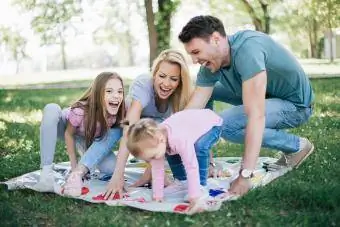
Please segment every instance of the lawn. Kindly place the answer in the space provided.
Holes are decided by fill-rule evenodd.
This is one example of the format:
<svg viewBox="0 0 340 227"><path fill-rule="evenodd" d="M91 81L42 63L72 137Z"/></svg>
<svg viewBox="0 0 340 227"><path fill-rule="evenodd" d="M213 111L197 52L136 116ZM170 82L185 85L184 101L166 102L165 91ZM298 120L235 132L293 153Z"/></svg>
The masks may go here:
<svg viewBox="0 0 340 227"><path fill-rule="evenodd" d="M340 132L340 77L329 79L313 79L312 83L316 96L314 114L309 123L292 131L297 134L306 136L315 143L316 150L299 169L291 172L264 187L252 191L239 200L225 203L219 211L191 216L172 214L147 212L124 207L113 207L65 198L49 193L39 193L29 190L7 191L5 186L0 185L0 226L158 226L252 226L335 226L340 225L340 154L339 150ZM46 103L54 102L66 106L80 95L85 89L70 89L20 90L0 90L0 182L39 168L39 123L42 116L41 111ZM241 156L242 146L221 141L214 149L216 156ZM58 144L56 155L56 162L68 160L63 144ZM269 150L263 149L260 155L277 157L276 153ZM218 103L217 107L220 111L224 107Z"/></svg>

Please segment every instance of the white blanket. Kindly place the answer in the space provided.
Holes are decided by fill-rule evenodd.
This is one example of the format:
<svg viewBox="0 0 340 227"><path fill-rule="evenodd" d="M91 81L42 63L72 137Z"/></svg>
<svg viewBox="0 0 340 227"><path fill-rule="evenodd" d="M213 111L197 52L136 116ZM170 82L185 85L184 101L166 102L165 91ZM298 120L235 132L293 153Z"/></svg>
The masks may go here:
<svg viewBox="0 0 340 227"><path fill-rule="evenodd" d="M106 186L111 176L97 173L91 175L89 179L85 180L81 197L74 197L80 199L94 203L104 203L110 206L114 206L121 205L133 207L144 210L163 212L172 212L186 214L189 203L184 202L184 197L188 191L178 191L165 196L164 201L160 203L152 201L152 189L145 187L141 187L130 190L124 194L122 199L116 198L113 200L103 200L103 193L105 192ZM207 211L214 211L219 209L223 201L233 200L237 198L228 194L228 189L232 180L238 176L238 171L240 167L240 157L221 157L214 160L226 171L230 171L231 177L215 178L209 178L208 181L209 196L204 202ZM259 157L256 170L254 173L255 177L251 178L253 188L265 185L273 180L289 171L291 169L285 168L275 171L271 171L267 172L263 167L263 162L275 162L276 159L265 157ZM40 169L1 183L7 185L9 190L21 189L26 188L35 190L34 185L38 182L40 174ZM65 179L70 169L69 162L54 165L54 193L63 196L62 191L62 186L65 182ZM134 163L128 163L126 169L125 176L126 188L136 181L144 171L146 164L142 161ZM167 174L171 175L171 171L167 168Z"/></svg>

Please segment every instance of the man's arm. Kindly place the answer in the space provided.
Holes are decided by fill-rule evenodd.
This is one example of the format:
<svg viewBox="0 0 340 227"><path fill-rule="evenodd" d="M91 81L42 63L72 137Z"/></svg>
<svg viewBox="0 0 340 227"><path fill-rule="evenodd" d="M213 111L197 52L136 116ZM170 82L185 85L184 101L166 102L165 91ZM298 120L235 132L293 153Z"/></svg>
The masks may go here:
<svg viewBox="0 0 340 227"><path fill-rule="evenodd" d="M242 87L243 95L242 93L244 108L245 112L248 118L248 122L246 127L245 140L245 149L243 157L243 168L252 170L255 168L258 156L260 152L265 124L265 97L267 81L267 76L266 71L263 71L243 83Z"/></svg>
<svg viewBox="0 0 340 227"><path fill-rule="evenodd" d="M243 94L242 93L245 112L248 118L248 122L246 127L245 140L245 150L243 156L243 162L242 169L254 170L256 165L257 160L260 152L265 124L265 98L267 79L266 71L262 71L250 79L245 81L242 86ZM232 182L229 192L239 195L243 195L248 192L251 186L249 180L240 176Z"/></svg>
<svg viewBox="0 0 340 227"><path fill-rule="evenodd" d="M211 96L213 91L214 87L204 87L196 86L196 87L190 98L190 100L186 107L186 109L204 109Z"/></svg>

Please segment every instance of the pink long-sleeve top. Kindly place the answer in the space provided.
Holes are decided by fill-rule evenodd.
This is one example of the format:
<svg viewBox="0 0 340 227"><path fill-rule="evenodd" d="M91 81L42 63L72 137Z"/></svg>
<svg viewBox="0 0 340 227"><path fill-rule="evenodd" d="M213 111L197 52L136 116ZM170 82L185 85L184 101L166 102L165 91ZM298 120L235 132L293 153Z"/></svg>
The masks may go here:
<svg viewBox="0 0 340 227"><path fill-rule="evenodd" d="M197 140L215 126L221 126L224 120L211 110L207 109L189 109L187 110L181 111L174 114L160 124L165 127L167 132L169 149L167 149L167 155L173 155L178 154L180 155L187 174L188 188L188 192L189 198L195 198L201 195L198 163L195 151L194 145ZM159 199L163 199L164 181L164 167L165 157L158 159L154 159L150 161L152 168L153 197Z"/></svg>

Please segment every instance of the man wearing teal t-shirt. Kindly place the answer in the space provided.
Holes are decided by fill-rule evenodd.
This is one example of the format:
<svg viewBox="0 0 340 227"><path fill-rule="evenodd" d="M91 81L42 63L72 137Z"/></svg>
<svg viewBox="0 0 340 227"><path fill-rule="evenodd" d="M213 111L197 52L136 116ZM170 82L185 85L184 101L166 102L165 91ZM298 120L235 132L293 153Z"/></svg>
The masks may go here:
<svg viewBox="0 0 340 227"><path fill-rule="evenodd" d="M253 174L260 151L261 146L283 151L282 157L275 163L270 164L268 168L278 168L284 166L296 168L312 153L314 146L308 139L285 132L283 129L294 128L306 122L312 114L312 103L314 97L310 82L302 68L293 55L267 35L256 31L242 31L227 37L223 25L219 19L212 16L198 16L191 19L183 28L179 36L180 41L184 44L185 49L192 58L194 63L199 63L201 67L197 76L196 87L187 108L211 108L214 100L230 103L233 107L221 112L224 122L221 137L232 142L246 144L239 176L232 184L229 191L239 195L247 193L250 187L249 180Z"/></svg>

